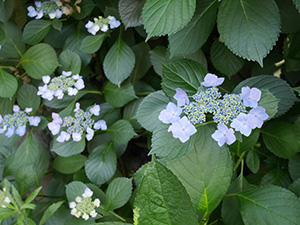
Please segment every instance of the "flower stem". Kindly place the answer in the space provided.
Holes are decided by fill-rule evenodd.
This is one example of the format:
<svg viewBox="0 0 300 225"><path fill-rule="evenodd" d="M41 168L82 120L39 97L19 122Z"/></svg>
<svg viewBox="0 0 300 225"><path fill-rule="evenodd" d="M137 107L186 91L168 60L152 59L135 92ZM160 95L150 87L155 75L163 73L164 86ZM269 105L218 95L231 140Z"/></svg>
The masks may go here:
<svg viewBox="0 0 300 225"><path fill-rule="evenodd" d="M89 94L97 94L102 95L103 93L103 92L96 90L80 90L79 93L81 93L86 94L84 93Z"/></svg>
<svg viewBox="0 0 300 225"><path fill-rule="evenodd" d="M198 128L204 126L208 124L215 123L213 120L211 121L210 121L196 125L195 127Z"/></svg>

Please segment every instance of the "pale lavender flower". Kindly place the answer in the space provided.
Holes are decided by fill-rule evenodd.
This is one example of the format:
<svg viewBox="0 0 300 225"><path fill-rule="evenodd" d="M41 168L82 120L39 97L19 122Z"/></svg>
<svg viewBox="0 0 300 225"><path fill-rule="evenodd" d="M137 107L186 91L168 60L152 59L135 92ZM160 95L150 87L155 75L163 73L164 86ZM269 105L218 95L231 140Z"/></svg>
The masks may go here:
<svg viewBox="0 0 300 225"><path fill-rule="evenodd" d="M28 108L26 107L24 111L27 113L28 113L32 112L32 108Z"/></svg>
<svg viewBox="0 0 300 225"><path fill-rule="evenodd" d="M25 134L26 130L26 125L21 125L23 126L19 126L15 131L16 134L20 136L23 136Z"/></svg>
<svg viewBox="0 0 300 225"><path fill-rule="evenodd" d="M106 32L109 28L108 25L104 24L101 29L102 32Z"/></svg>
<svg viewBox="0 0 300 225"><path fill-rule="evenodd" d="M6 134L4 135L7 136L9 139L12 135L13 136L15 129L14 127L9 127L7 130Z"/></svg>
<svg viewBox="0 0 300 225"><path fill-rule="evenodd" d="M187 118L185 115L184 117L179 120L179 121L174 123L169 127L168 132L172 131L173 137L178 138L179 138L182 143L184 143L189 139L191 135L195 134L197 131L196 129L190 122Z"/></svg>
<svg viewBox="0 0 300 225"><path fill-rule="evenodd" d="M1 114L0 117L0 125L3 121L3 118Z"/></svg>
<svg viewBox="0 0 300 225"><path fill-rule="evenodd" d="M0 128L0 133L4 133L6 131L7 127L8 126L3 126L3 128Z"/></svg>
<svg viewBox="0 0 300 225"><path fill-rule="evenodd" d="M72 137L75 142L79 142L82 138L81 134L79 133L72 133Z"/></svg>
<svg viewBox="0 0 300 225"><path fill-rule="evenodd" d="M93 191L90 190L92 189L86 188L83 194L81 195L85 198L88 198L92 196L93 195Z"/></svg>
<svg viewBox="0 0 300 225"><path fill-rule="evenodd" d="M221 85L224 81L225 78L219 78L214 74L208 73L204 78L204 82L203 82L200 84L206 87L215 87Z"/></svg>
<svg viewBox="0 0 300 225"><path fill-rule="evenodd" d="M73 85L78 89L76 90L80 90L84 88L85 87L83 79L81 79L77 80L77 82Z"/></svg>
<svg viewBox="0 0 300 225"><path fill-rule="evenodd" d="M88 127L86 131L87 131L86 138L89 142L93 137L94 135L94 130Z"/></svg>
<svg viewBox="0 0 300 225"><path fill-rule="evenodd" d="M67 76L67 77L72 75L72 71L62 71L62 75Z"/></svg>
<svg viewBox="0 0 300 225"><path fill-rule="evenodd" d="M42 77L43 82L46 84L48 84L50 82L51 78L49 75L46 75Z"/></svg>
<svg viewBox="0 0 300 225"><path fill-rule="evenodd" d="M253 121L254 125L252 125L258 128L261 128L264 120L268 119L269 117L265 110L266 109L261 106L258 106L250 110L249 114L253 115L254 117Z"/></svg>
<svg viewBox="0 0 300 225"><path fill-rule="evenodd" d="M250 90L250 87L246 86L247 87L242 87L241 92L241 97L245 106L253 108L258 106L258 101L260 100L261 96L261 92L260 90L256 88L251 88Z"/></svg>
<svg viewBox="0 0 300 225"><path fill-rule="evenodd" d="M63 122L59 115L59 114L56 113L52 113L52 115L53 121L49 123L48 122L48 127L49 129L52 133L54 135L58 134L62 123Z"/></svg>
<svg viewBox="0 0 300 225"><path fill-rule="evenodd" d="M116 20L116 18L112 16L109 16L107 17L109 21L110 29L111 29L119 27L121 23L119 22L121 21Z"/></svg>
<svg viewBox="0 0 300 225"><path fill-rule="evenodd" d="M186 92L179 88L176 88L176 94L172 97L177 100L177 105L180 106L184 106L184 105L189 103L189 99L186 93Z"/></svg>
<svg viewBox="0 0 300 225"><path fill-rule="evenodd" d="M94 125L93 128L97 130L101 129L102 130L106 130L107 128L106 121L102 120L97 121Z"/></svg>
<svg viewBox="0 0 300 225"><path fill-rule="evenodd" d="M66 133L68 132L62 131L59 136L58 136L56 140L59 142L63 143L64 142L69 140L70 138L70 134Z"/></svg>
<svg viewBox="0 0 300 225"><path fill-rule="evenodd" d="M229 128L225 125L221 123L219 123L217 127L218 129L211 135L214 140L218 142L218 144L220 147L224 145L225 141L228 145L230 145L236 141L236 136L235 138L234 132L232 128L228 129Z"/></svg>
<svg viewBox="0 0 300 225"><path fill-rule="evenodd" d="M41 120L40 117L36 116L32 116L34 117L28 117L29 124L32 126L38 126L38 124L39 124Z"/></svg>
<svg viewBox="0 0 300 225"><path fill-rule="evenodd" d="M76 112L80 110L80 103L77 102L75 105L74 113L75 112Z"/></svg>
<svg viewBox="0 0 300 225"><path fill-rule="evenodd" d="M20 107L18 105L14 105L13 108L13 112L19 112L20 111Z"/></svg>
<svg viewBox="0 0 300 225"><path fill-rule="evenodd" d="M99 116L100 108L100 106L98 105L94 105L93 107L89 109L90 113L91 113L96 116Z"/></svg>
<svg viewBox="0 0 300 225"><path fill-rule="evenodd" d="M36 10L33 6L29 6L28 8L27 6L28 14L26 14L30 17L34 17L37 16L38 12Z"/></svg>
<svg viewBox="0 0 300 225"><path fill-rule="evenodd" d="M58 97L56 98L58 99L62 99L64 95L63 90L59 89L60 90L55 91L54 96Z"/></svg>
<svg viewBox="0 0 300 225"><path fill-rule="evenodd" d="M240 113L237 117L238 118L233 119L233 122L231 123L231 127L238 131L244 135L248 137L251 133L253 128L254 129L256 127L254 123L255 122L255 118L253 115L249 114L248 115L244 113Z"/></svg>
<svg viewBox="0 0 300 225"><path fill-rule="evenodd" d="M71 96L76 95L78 92L79 91L75 88L73 88L69 87L67 90L68 91L68 95Z"/></svg>
<svg viewBox="0 0 300 225"><path fill-rule="evenodd" d="M174 103L170 102L167 106L166 109L162 110L159 115L158 119L164 123L169 124L167 123L172 123L176 122L180 120L180 114L182 113L182 109L181 108L176 106Z"/></svg>

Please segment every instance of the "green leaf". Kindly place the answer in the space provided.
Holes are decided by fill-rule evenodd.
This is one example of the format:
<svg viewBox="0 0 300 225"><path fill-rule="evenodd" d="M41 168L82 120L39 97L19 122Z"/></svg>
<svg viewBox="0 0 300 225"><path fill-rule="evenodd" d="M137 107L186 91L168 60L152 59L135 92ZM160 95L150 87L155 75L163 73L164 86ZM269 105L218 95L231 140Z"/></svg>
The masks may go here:
<svg viewBox="0 0 300 225"><path fill-rule="evenodd" d="M243 59L235 55L222 43L218 40L215 40L212 46L210 51L211 59L213 66L220 72L228 76L229 78L234 74L241 70L245 62Z"/></svg>
<svg viewBox="0 0 300 225"><path fill-rule="evenodd" d="M126 78L128 78L134 67L135 61L135 57L134 53L128 45L119 37L117 41L115 43L110 49L106 55L104 59L103 66L106 77L113 83L119 86Z"/></svg>
<svg viewBox="0 0 300 225"><path fill-rule="evenodd" d="M288 190L292 191L294 193L299 197L300 195L300 179L298 179L294 181L288 188Z"/></svg>
<svg viewBox="0 0 300 225"><path fill-rule="evenodd" d="M123 119L128 120L132 125L135 130L140 129L142 128L140 124L137 122L136 117L137 112L138 108L141 103L143 99L144 98L139 98L135 100L126 105L123 112Z"/></svg>
<svg viewBox="0 0 300 225"><path fill-rule="evenodd" d="M188 194L183 186L176 176L169 170L157 161L149 162L145 176L143 178L138 190L134 205L134 212L135 224L155 224L166 225L172 224L176 225L185 224L197 224L198 219Z"/></svg>
<svg viewBox="0 0 300 225"><path fill-rule="evenodd" d="M193 147L195 142L195 136L193 135L187 142L183 143L177 138L174 138L171 132L168 132L168 127L171 125L163 124L162 125L155 129L152 136L151 150L149 154L154 154L159 157L161 158L165 158L169 160L181 158L182 157L192 150Z"/></svg>
<svg viewBox="0 0 300 225"><path fill-rule="evenodd" d="M113 141L103 145L100 145L92 151L93 152L89 155L88 159L85 164L85 170L88 177L91 181L99 185L100 185L106 182L114 175L116 168L116 166L117 162L115 150L113 145Z"/></svg>
<svg viewBox="0 0 300 225"><path fill-rule="evenodd" d="M96 35L94 36L90 35L86 37L82 40L81 46L81 50L87 53L93 53L99 50L106 36L106 34L99 34L101 35Z"/></svg>
<svg viewBox="0 0 300 225"><path fill-rule="evenodd" d="M137 98L137 97L134 90L133 85L129 83L123 84L118 88L119 87L115 85L110 82L108 82L104 87L104 94L106 102L107 102L111 105L117 107L121 107L123 106L132 100Z"/></svg>
<svg viewBox="0 0 300 225"><path fill-rule="evenodd" d="M70 140L66 142L61 143L55 140L57 139L54 139L53 141L53 145L51 149L51 150L60 156L65 157L67 157L81 153L85 148L85 146L86 142L84 137L78 142L77 142Z"/></svg>
<svg viewBox="0 0 300 225"><path fill-rule="evenodd" d="M2 69L0 67L0 97L7 98L11 98L16 93L18 86L17 79L13 76Z"/></svg>
<svg viewBox="0 0 300 225"><path fill-rule="evenodd" d="M239 201L239 205L243 221L247 225L260 224L287 225L298 224L300 217L299 211L300 209L300 200L291 192L287 190L277 186L259 186L243 192L236 194L235 195Z"/></svg>
<svg viewBox="0 0 300 225"><path fill-rule="evenodd" d="M61 21L58 19L54 19L52 22L52 27L57 30L60 31L61 31L63 25L62 21Z"/></svg>
<svg viewBox="0 0 300 225"><path fill-rule="evenodd" d="M300 13L300 0L293 0L293 2L299 13Z"/></svg>
<svg viewBox="0 0 300 225"><path fill-rule="evenodd" d="M238 202L236 198L230 196L224 198L222 204L222 218L225 225L244 225L239 208ZM240 175L233 182L230 186L227 193L229 194L234 193L238 193L249 189L253 187L254 187L254 185L250 185L244 177Z"/></svg>
<svg viewBox="0 0 300 225"><path fill-rule="evenodd" d="M66 185L66 195L69 203L70 202L75 201L75 199L77 196L81 197L87 187L84 183L78 181L74 181Z"/></svg>
<svg viewBox="0 0 300 225"><path fill-rule="evenodd" d="M132 225L132 224L120 222L102 222L98 223L93 224L95 225Z"/></svg>
<svg viewBox="0 0 300 225"><path fill-rule="evenodd" d="M158 126L162 125L162 123L158 118L159 115L162 110L165 109L169 101L169 100L162 91L159 91L152 93L145 98L143 100L138 109L136 117L139 123L146 129L151 132L153 132Z"/></svg>
<svg viewBox="0 0 300 225"><path fill-rule="evenodd" d="M206 126L200 127L195 136L195 144L193 149L184 157L178 160L167 162L168 167L179 179L185 187L191 198L194 207L195 207L201 212L207 214L211 213L219 204L223 198L231 182L231 178L233 169L233 163L228 149L225 145L220 148L215 140L213 140L211 136L214 131L213 127L207 124Z"/></svg>
<svg viewBox="0 0 300 225"><path fill-rule="evenodd" d="M168 64L171 62L170 57L170 53L166 47L162 46L158 46L151 50L150 52L150 56L151 62L156 73L161 76L162 74L163 64Z"/></svg>
<svg viewBox="0 0 300 225"><path fill-rule="evenodd" d="M73 155L69 157L63 157L59 156L54 159L52 166L53 168L61 173L66 174L72 174L74 173L83 167L87 159L87 157L83 155L79 154L75 155Z"/></svg>
<svg viewBox="0 0 300 225"><path fill-rule="evenodd" d="M61 71L72 71L72 74L79 74L81 69L81 60L79 56L75 53L67 49L68 50L63 51L60 55L58 59L59 62L61 66Z"/></svg>
<svg viewBox="0 0 300 225"><path fill-rule="evenodd" d="M289 173L291 177L294 181L298 179L299 177L300 179L299 167L300 169L300 154L296 154L295 156L289 159L288 170L289 168Z"/></svg>
<svg viewBox="0 0 300 225"><path fill-rule="evenodd" d="M176 88L180 88L184 90L187 94L189 96L193 95L197 92L199 87L201 87L201 83L207 73L207 71L203 66L196 62L192 60L187 59L183 59L163 66L162 81L162 88L163 90L169 98L173 98L176 92Z"/></svg>
<svg viewBox="0 0 300 225"><path fill-rule="evenodd" d="M189 23L181 30L169 36L169 40L170 46L171 57L190 54L195 52L201 48L204 43L205 43L215 24L216 19L217 5L218 7L217 0L203 0L205 1L198 2L195 13L193 17Z"/></svg>
<svg viewBox="0 0 300 225"><path fill-rule="evenodd" d="M10 98L1 98L0 96L0 113L1 115L10 114L12 113L12 109L15 101L14 99L14 97L11 101ZM1 144L1 140L0 142ZM7 137L6 138L7 140Z"/></svg>
<svg viewBox="0 0 300 225"><path fill-rule="evenodd" d="M290 86L287 82L277 77L270 75L259 75L261 76L257 76L249 78L241 82L237 85L233 91L233 93L237 93L238 94L241 92L241 88L245 86L254 87L261 89L266 89L270 92L278 99L280 99L280 101L278 105L278 110L274 117L278 117L278 116L282 115L290 109L296 100L297 99Z"/></svg>
<svg viewBox="0 0 300 225"><path fill-rule="evenodd" d="M20 62L23 66L28 75L36 79L42 79L42 76L52 74L58 65L56 53L50 45L42 43L40 44L35 45L27 50L25 54L21 57L21 61Z"/></svg>
<svg viewBox="0 0 300 225"><path fill-rule="evenodd" d="M125 26L126 30L129 27L134 27L142 25L142 18L141 20L142 9L146 1L147 0L120 0L118 5L119 11L122 21L122 22Z"/></svg>
<svg viewBox="0 0 300 225"><path fill-rule="evenodd" d="M248 60L256 61L263 67L263 58L268 54L275 44L278 38L280 31L280 15L276 3L272 0L265 0L263 3L259 0L242 0L238 1L234 0L229 0L225 1L222 1L219 11L217 25L218 23L218 30L226 46L235 54Z"/></svg>
<svg viewBox="0 0 300 225"><path fill-rule="evenodd" d="M247 166L253 173L257 173L259 169L260 165L260 160L257 154L254 150L250 150L252 151L249 151L246 158L246 162Z"/></svg>
<svg viewBox="0 0 300 225"><path fill-rule="evenodd" d="M235 141L232 145L229 146L229 149L234 152L238 155L240 155L245 151L250 150L257 142L259 137L260 131L259 129L253 129L249 137L244 136L239 133L235 133L235 135L237 136L237 140L238 138L237 134L240 134L242 139L240 140Z"/></svg>
<svg viewBox="0 0 300 225"><path fill-rule="evenodd" d="M106 205L104 210L107 211L114 210L123 206L129 199L131 195L132 189L132 179L124 178L126 177L122 177L120 178L115 178L109 185L106 191L106 201L107 199Z"/></svg>
<svg viewBox="0 0 300 225"><path fill-rule="evenodd" d="M295 7L292 0L276 0L277 5L279 9L281 18L281 31L284 33L296 33L300 31L300 24L298 23L293 22L295 21L299 21L300 19L300 15L296 8Z"/></svg>
<svg viewBox="0 0 300 225"><path fill-rule="evenodd" d="M52 22L49 20L33 20L26 24L23 32L23 36L22 40L27 44L32 45L39 43L40 41L44 39L51 29L52 27Z"/></svg>
<svg viewBox="0 0 300 225"><path fill-rule="evenodd" d="M31 114L34 115L37 111L40 105L41 99L40 100L40 96L37 95L37 89L32 85L28 84L25 82L23 82L23 84L21 88L19 90L17 94L17 101L19 106L23 109L28 108L32 108L32 110Z"/></svg>
<svg viewBox="0 0 300 225"><path fill-rule="evenodd" d="M143 8L142 15L142 20L145 28L148 35L146 41L150 39L151 37L156 36L160 36L168 34L169 35L175 33L185 27L191 19L195 11L196 5L196 0L147 0Z"/></svg>
<svg viewBox="0 0 300 225"><path fill-rule="evenodd" d="M280 101L280 99L276 98L270 91L266 90L260 90L262 91L261 98L258 103L258 105L264 107L266 111L266 112L269 116L270 117L266 120L269 120L275 116L278 110L278 105Z"/></svg>
<svg viewBox="0 0 300 225"><path fill-rule="evenodd" d="M120 108L118 108L114 107L107 103L104 103L100 105L101 110L99 119L104 119L106 122L108 127L115 122L121 118Z"/></svg>
<svg viewBox="0 0 300 225"><path fill-rule="evenodd" d="M65 201L60 201L55 203L54 203L50 205L44 213L42 218L41 219L39 223L39 225L42 225L55 213Z"/></svg>
<svg viewBox="0 0 300 225"><path fill-rule="evenodd" d="M4 1L0 1L0 22L6 23L11 16L13 11L14 3L14 1L12 0L6 0Z"/></svg>
<svg viewBox="0 0 300 225"><path fill-rule="evenodd" d="M33 201L37 196L40 191L41 191L42 187L40 187L35 190L26 198L25 203L26 204L27 204Z"/></svg>
<svg viewBox="0 0 300 225"><path fill-rule="evenodd" d="M262 136L265 143L265 144L269 150L277 156L283 158L289 158L293 157L296 153L300 151L300 140L297 131L294 126L289 123L281 121L275 121L275 122L268 124L262 132Z"/></svg>
<svg viewBox="0 0 300 225"><path fill-rule="evenodd" d="M274 168L267 172L262 178L260 184L271 184L279 186L286 188L291 184L291 181L287 173L279 167L275 168Z"/></svg>
<svg viewBox="0 0 300 225"><path fill-rule="evenodd" d="M125 120L119 120L113 124L109 127L108 127L107 131L111 137L113 141L117 144L121 144L119 145L125 144L136 134L134 131L132 126L129 121Z"/></svg>
<svg viewBox="0 0 300 225"><path fill-rule="evenodd" d="M0 44L1 46L6 42L6 38L4 30L0 28Z"/></svg>

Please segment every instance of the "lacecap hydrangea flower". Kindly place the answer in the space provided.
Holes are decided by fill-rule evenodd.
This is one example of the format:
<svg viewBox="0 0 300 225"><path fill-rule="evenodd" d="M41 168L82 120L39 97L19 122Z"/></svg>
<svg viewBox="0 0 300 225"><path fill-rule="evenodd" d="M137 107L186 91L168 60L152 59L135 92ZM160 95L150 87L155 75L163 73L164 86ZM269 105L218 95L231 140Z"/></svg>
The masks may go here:
<svg viewBox="0 0 300 225"><path fill-rule="evenodd" d="M73 202L69 202L69 206L71 210L70 214L78 218L82 217L82 219L87 220L91 217L95 217L98 215L95 209L99 207L100 205L100 201L97 197L93 202L92 199L93 191L92 191L88 188L87 187L82 195L83 196L77 196Z"/></svg>
<svg viewBox="0 0 300 225"><path fill-rule="evenodd" d="M106 122L104 120L100 120L96 122L92 119L92 115L99 116L100 110L100 105L95 105L90 107L85 111L82 110L79 103L76 103L76 106L74 110L74 116L69 116L62 118L56 113L52 113L53 122L48 123L48 127L52 134L56 135L63 129L60 134L56 139L59 142L64 142L69 141L72 136L73 141L78 142L81 140L84 133L86 138L89 142L93 138L95 130L106 130L107 128Z"/></svg>
<svg viewBox="0 0 300 225"><path fill-rule="evenodd" d="M67 71L63 71L61 76L56 77L52 78L48 75L42 77L42 78L44 85L39 87L38 86L38 90L37 95L41 95L41 97L50 101L55 97L57 97L57 99L62 99L64 96L64 94L68 94L69 96L73 96L77 94L79 90L83 89L85 87L84 82L81 76L77 74L73 76L71 71L65 72Z"/></svg>
<svg viewBox="0 0 300 225"><path fill-rule="evenodd" d="M89 22L84 26L89 30L87 31L93 35L97 35L96 34L100 29L102 32L106 32L110 29L113 29L119 27L121 23L119 22L121 21L116 20L116 18L112 16L108 16L107 18L103 18L102 16L97 17L99 18L94 18L94 22L91 21L87 21Z"/></svg>
<svg viewBox="0 0 300 225"><path fill-rule="evenodd" d="M193 126L197 124L205 123L208 114L212 117L213 121L218 124L218 129L212 134L212 138L217 141L219 146L221 146L226 143L230 145L235 142L236 139L233 128L246 136L250 135L253 129L262 127L263 121L269 117L262 106L258 106L258 102L261 97L261 92L258 88L243 87L241 93L242 94L228 94L222 95L217 86L221 85L224 81L224 78L219 78L214 74L208 73L201 84L208 88L205 90L200 90L192 96L192 100L190 101L187 94L181 89L177 87L176 93L173 97L177 100L177 107L173 102L168 103L167 108L161 111L158 119L167 124L172 123L168 130L172 132L174 137L180 139L183 143L188 140L190 136L196 133L196 128ZM181 118L182 114L186 115ZM230 124L231 128L227 128Z"/></svg>
<svg viewBox="0 0 300 225"><path fill-rule="evenodd" d="M52 0L48 1L42 1L44 2L36 1L35 3L35 7L31 6L27 7L28 13L27 15L30 17L35 17L35 19L39 19L43 17L43 16L47 16L51 19L58 18L59 20L63 14L68 15L72 12L71 11L67 6L63 6L63 3L59 0Z"/></svg>
<svg viewBox="0 0 300 225"><path fill-rule="evenodd" d="M0 192L0 205L2 208L6 208L6 205L4 204L8 204L12 202L10 200L6 193L6 189L4 187L1 192L1 189Z"/></svg>
<svg viewBox="0 0 300 225"><path fill-rule="evenodd" d="M6 131L5 135L9 138L15 133L16 134L20 136L24 135L26 131L26 125L28 121L30 125L31 126L38 126L41 120L40 117L36 116L29 116L29 114L32 110L32 108L26 108L25 111L21 111L19 106L15 105L13 107L13 114L9 114L5 115L4 116L0 115L0 133L4 133Z"/></svg>

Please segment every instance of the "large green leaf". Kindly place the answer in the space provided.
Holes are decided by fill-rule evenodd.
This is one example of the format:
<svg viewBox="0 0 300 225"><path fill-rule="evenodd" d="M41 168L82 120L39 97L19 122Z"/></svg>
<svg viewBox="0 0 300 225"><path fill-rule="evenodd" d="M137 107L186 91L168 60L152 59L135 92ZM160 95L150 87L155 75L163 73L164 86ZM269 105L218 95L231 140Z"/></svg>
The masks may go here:
<svg viewBox="0 0 300 225"><path fill-rule="evenodd" d="M230 150L234 152L238 155L240 155L245 151L250 150L257 142L259 137L260 131L259 129L254 129L256 130L252 130L251 135L248 137L241 135L242 137L241 143L239 140L237 140L232 144L229 147Z"/></svg>
<svg viewBox="0 0 300 225"><path fill-rule="evenodd" d="M86 37L82 40L81 46L81 50L87 53L91 53L95 52L99 50L106 36L106 34L99 34L94 36L90 35Z"/></svg>
<svg viewBox="0 0 300 225"><path fill-rule="evenodd" d="M132 84L128 83L122 85L118 88L119 87L115 85L110 82L108 82L104 87L104 94L106 102L107 102L111 105L117 107L121 107L128 103L130 101L136 98L135 92L133 87Z"/></svg>
<svg viewBox="0 0 300 225"><path fill-rule="evenodd" d="M59 155L63 157L67 157L81 153L85 148L86 141L84 136L79 142L76 142L72 140L72 139L66 142L61 143L61 142L56 141L56 139L53 140L53 144L51 150L52 151Z"/></svg>
<svg viewBox="0 0 300 225"><path fill-rule="evenodd" d="M81 197L87 187L84 183L78 181L74 181L66 185L66 192L67 198L69 202L75 201L75 199L77 196Z"/></svg>
<svg viewBox="0 0 300 225"><path fill-rule="evenodd" d="M18 86L17 79L13 76L2 69L0 67L0 97L6 98L10 98L13 97L13 96L17 90Z"/></svg>
<svg viewBox="0 0 300 225"><path fill-rule="evenodd" d="M300 217L300 201L295 194L285 189L281 188L277 186L259 186L246 191L239 193L233 195L237 197L239 202L239 206L241 213L243 221L246 225L261 224L284 225L295 225L299 223Z"/></svg>
<svg viewBox="0 0 300 225"><path fill-rule="evenodd" d="M39 224L39 225L43 225L53 214L57 211L64 202L65 201L60 201L55 203L54 203L49 206L43 215L43 216L40 221Z"/></svg>
<svg viewBox="0 0 300 225"><path fill-rule="evenodd" d="M216 208L223 198L231 182L231 178L233 169L233 163L228 149L225 145L220 148L215 140L213 140L211 136L214 130L211 126L208 125L200 127L195 136L195 144L193 149L183 158L166 163L170 169L179 179L185 187L191 198L193 204L198 210L206 215L210 213Z"/></svg>
<svg viewBox="0 0 300 225"><path fill-rule="evenodd" d="M64 174L70 174L74 173L83 167L87 159L87 157L83 155L79 154L78 154L67 157L62 157L60 156L56 157L54 161L53 162L52 167L58 171Z"/></svg>
<svg viewBox="0 0 300 225"><path fill-rule="evenodd" d="M257 173L259 169L260 165L260 160L258 155L254 150L250 150L247 155L246 160L247 167L254 173Z"/></svg>
<svg viewBox="0 0 300 225"><path fill-rule="evenodd" d="M47 34L48 34L52 27L52 22L49 20L33 20L26 24L26 25L23 32L23 38L22 38L25 43L32 45L39 43L42 39L44 39Z"/></svg>
<svg viewBox="0 0 300 225"><path fill-rule="evenodd" d="M285 81L277 77L270 75L259 75L261 76L257 76L249 78L239 83L233 91L233 93L237 93L237 94L241 92L241 88L245 86L254 87L261 89L266 89L270 92L278 99L280 99L280 101L278 105L278 110L276 114L275 113L275 117L282 115L290 109L296 100L297 99L292 89L289 84Z"/></svg>
<svg viewBox="0 0 300 225"><path fill-rule="evenodd" d="M180 30L185 26L186 26L191 19L195 11L196 5L196 0L147 0L143 8L142 16L142 20L145 28L148 35L146 41L154 36L160 36L168 34L169 35L175 33Z"/></svg>
<svg viewBox="0 0 300 225"><path fill-rule="evenodd" d="M6 23L8 19L9 19L12 14L14 5L14 1L12 0L7 0L3 1L0 1L0 22Z"/></svg>
<svg viewBox="0 0 300 225"><path fill-rule="evenodd" d="M134 212L135 224L175 225L190 224L198 224L196 212L192 205L191 201L187 192L176 176L168 169L158 162L155 161L148 164L147 170L139 187L137 195L135 199L134 208L135 206Z"/></svg>
<svg viewBox="0 0 300 225"><path fill-rule="evenodd" d="M201 87L201 82L203 82L204 77L207 73L207 70L203 66L196 62L192 60L186 59L182 59L177 61L163 66L162 79L162 88L163 90L169 98L173 98L173 97L176 92L176 88L181 88L186 92L188 96L190 96L196 93L199 87Z"/></svg>
<svg viewBox="0 0 300 225"><path fill-rule="evenodd" d="M215 40L212 46L210 51L211 59L213 65L217 70L226 75L229 77L234 74L238 72L243 66L245 62L243 59L235 55L222 43L218 40Z"/></svg>
<svg viewBox="0 0 300 225"><path fill-rule="evenodd" d="M13 98L12 100L8 98L1 98L0 96L0 113L1 115L10 114L12 113L13 106L15 101L14 101L15 99Z"/></svg>
<svg viewBox="0 0 300 225"><path fill-rule="evenodd" d="M267 172L262 178L260 184L271 184L279 186L286 188L288 188L291 183L291 181L287 173L280 167L276 167Z"/></svg>
<svg viewBox="0 0 300 225"><path fill-rule="evenodd" d="M106 77L113 83L119 86L126 78L128 78L134 67L135 61L135 57L134 53L128 45L119 37L115 44L111 47L109 51L106 55L104 59L103 66Z"/></svg>
<svg viewBox="0 0 300 225"><path fill-rule="evenodd" d="M151 62L156 73L161 76L162 74L163 64L169 64L171 60L170 59L170 53L168 49L166 47L162 46L158 46L151 50L150 52L150 56Z"/></svg>
<svg viewBox="0 0 300 225"><path fill-rule="evenodd" d="M42 79L42 76L52 74L58 65L58 63L56 53L50 45L43 43L35 45L34 46L27 50L25 54L21 57L21 61L20 62L23 66L28 75L36 79Z"/></svg>
<svg viewBox="0 0 300 225"><path fill-rule="evenodd" d="M61 71L72 71L72 74L79 74L81 69L81 60L77 53L71 51L68 49L64 51L60 54L58 60L61 66Z"/></svg>
<svg viewBox="0 0 300 225"><path fill-rule="evenodd" d="M262 91L261 98L259 101L258 105L264 107L269 117L267 120L269 120L275 116L278 110L278 105L280 101L280 99L276 98L270 91L266 90L260 90Z"/></svg>
<svg viewBox="0 0 300 225"><path fill-rule="evenodd" d="M152 93L145 98L143 100L138 109L136 117L139 123L146 129L151 132L153 132L158 126L162 125L162 123L158 118L159 115L162 110L165 109L169 101L168 99L162 91L159 91Z"/></svg>
<svg viewBox="0 0 300 225"><path fill-rule="evenodd" d="M120 177L113 180L109 185L106 191L106 202L105 211L108 211L116 209L122 207L129 199L131 195L132 189L132 180L124 177Z"/></svg>
<svg viewBox="0 0 300 225"><path fill-rule="evenodd" d="M268 124L262 132L262 136L265 143L265 144L269 150L279 157L284 158L290 158L300 151L300 139L297 132L296 128L292 124L285 122L281 121L277 121L270 124Z"/></svg>
<svg viewBox="0 0 300 225"><path fill-rule="evenodd" d="M289 173L291 177L294 181L298 179L299 177L300 179L299 167L300 169L300 154L298 154L293 157L289 159L289 165L288 163Z"/></svg>
<svg viewBox="0 0 300 225"><path fill-rule="evenodd" d="M88 159L85 164L85 170L88 178L93 182L99 185L100 185L106 182L114 175L116 168L117 161L116 156L115 150L113 145L113 141L103 145L100 145L96 148L93 151L89 156Z"/></svg>
<svg viewBox="0 0 300 225"><path fill-rule="evenodd" d="M217 24L222 39L227 47L235 54L249 60L257 61L262 67L263 63L263 58L268 54L275 44L278 38L280 31L280 15L276 3L272 0L267 0L263 1L257 0L227 0L222 2L219 11Z"/></svg>
<svg viewBox="0 0 300 225"><path fill-rule="evenodd" d="M32 114L34 115L38 109L41 101L40 96L37 95L37 90L33 85L27 84L25 81L22 86L19 90L17 94L17 101L19 105L22 109L28 108L32 108Z"/></svg>
<svg viewBox="0 0 300 225"><path fill-rule="evenodd" d="M191 20L183 29L176 33L169 36L169 40L170 46L171 57L175 56L184 55L190 54L195 52L200 49L207 39L213 28L215 24L217 8L218 4L217 5L218 0L205 0L203 1L199 1L197 5L195 14Z"/></svg>
<svg viewBox="0 0 300 225"><path fill-rule="evenodd" d="M298 23L293 22L295 21L299 21L300 19L300 14L296 8L295 7L292 0L276 0L280 13L281 17L281 27L282 27L281 31L284 33L296 33L300 31L300 24Z"/></svg>
<svg viewBox="0 0 300 225"><path fill-rule="evenodd" d="M142 24L141 16L142 12L142 9L146 1L147 0L120 0L119 3L119 11L122 21L126 28L138 26Z"/></svg>
<svg viewBox="0 0 300 225"><path fill-rule="evenodd" d="M165 158L169 160L174 159L180 158L187 154L193 148L195 141L195 136L193 135L187 142L183 143L177 138L174 138L171 132L168 132L168 127L171 125L163 124L154 130L151 141L151 150L149 154L154 154L161 158Z"/></svg>
<svg viewBox="0 0 300 225"><path fill-rule="evenodd" d="M129 121L125 120L118 120L118 121L111 125L107 130L112 139L116 144L121 144L119 145L125 144L136 134L134 131L132 126Z"/></svg>

